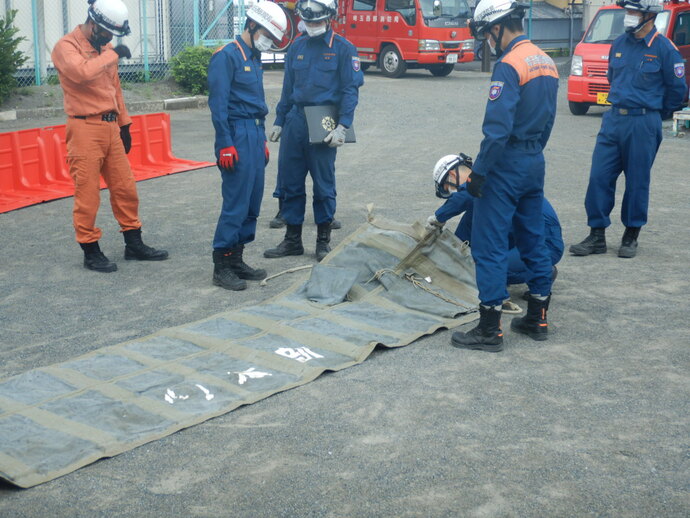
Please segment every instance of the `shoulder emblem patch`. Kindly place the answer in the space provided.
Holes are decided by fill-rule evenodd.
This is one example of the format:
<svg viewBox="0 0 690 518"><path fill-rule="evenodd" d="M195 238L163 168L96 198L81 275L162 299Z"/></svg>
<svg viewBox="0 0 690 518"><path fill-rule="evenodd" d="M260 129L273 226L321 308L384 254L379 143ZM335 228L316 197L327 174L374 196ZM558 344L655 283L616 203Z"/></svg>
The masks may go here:
<svg viewBox="0 0 690 518"><path fill-rule="evenodd" d="M361 65L360 58L356 56L353 56L352 59L352 67L355 72L359 72L361 68Z"/></svg>
<svg viewBox="0 0 690 518"><path fill-rule="evenodd" d="M494 81L490 83L489 96L489 100L493 101L499 98L501 94L504 85L504 81Z"/></svg>
<svg viewBox="0 0 690 518"><path fill-rule="evenodd" d="M681 78L685 76L685 67L684 63L677 63L675 64L674 65L674 71L675 75L679 78Z"/></svg>

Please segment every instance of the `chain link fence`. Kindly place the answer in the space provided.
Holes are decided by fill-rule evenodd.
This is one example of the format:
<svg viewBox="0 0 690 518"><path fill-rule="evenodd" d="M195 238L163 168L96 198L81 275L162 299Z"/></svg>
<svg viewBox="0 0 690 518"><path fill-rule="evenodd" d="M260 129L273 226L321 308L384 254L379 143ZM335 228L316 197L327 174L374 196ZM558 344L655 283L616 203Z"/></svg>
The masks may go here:
<svg viewBox="0 0 690 518"><path fill-rule="evenodd" d="M246 9L253 5L253 0L123 0L129 11L130 36L114 39L113 44L123 43L129 47L133 58L120 61L120 74L123 81L138 82L163 79L168 76L170 60L187 46L196 45L216 47L226 43L240 33L244 25ZM16 9L17 13L14 24L25 39L18 48L28 59L15 75L19 86L39 85L56 80L56 72L51 59L51 52L57 41L87 19L88 0L0 0L0 7L4 7L4 11Z"/></svg>

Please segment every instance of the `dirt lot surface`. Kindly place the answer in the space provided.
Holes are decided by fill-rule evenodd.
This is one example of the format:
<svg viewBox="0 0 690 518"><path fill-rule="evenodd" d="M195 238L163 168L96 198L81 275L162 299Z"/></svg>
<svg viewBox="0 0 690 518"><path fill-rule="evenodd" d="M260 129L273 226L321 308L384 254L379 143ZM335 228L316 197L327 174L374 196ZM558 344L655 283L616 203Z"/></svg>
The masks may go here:
<svg viewBox="0 0 690 518"><path fill-rule="evenodd" d="M440 331L399 350L377 350L363 363L271 397L28 490L0 484L0 517L459 517L689 517L690 511L690 328L688 322L690 243L688 220L690 138L672 137L665 121L664 138L653 170L649 224L641 231L638 257L628 261L615 256L623 229L618 217L624 181L620 180L607 253L587 258L564 256L551 304L549 341L539 343L509 331L510 316L503 315L506 348L500 355L450 348L450 331ZM169 261L153 264L122 260L123 244L104 192L98 223L103 229L102 249L120 266L118 272L106 275L84 270L71 225L71 198L0 214L0 379L69 359L97 349L261 301L286 289L295 279L284 275L261 289L253 283L245 292L228 292L211 285L211 242L220 205L220 177L215 167L138 183L145 241L170 251ZM434 78L422 70L393 81L367 71L355 120L358 142L339 151L337 165L339 230L332 233L335 244L364 221L366 203L374 203L378 215L397 221L425 220L440 204L434 193L431 171L438 158L452 152L477 153L490 76L462 67L447 78ZM587 233L583 203L594 140L601 124L601 107L580 118L569 114L563 74L556 124L546 151L546 193L561 218L566 245L580 241ZM283 232L267 228L277 206L270 196L275 184L278 144L270 144L272 159L267 169L265 195L255 242L246 248L245 259L271 273L313 262L315 231L309 202L304 235L306 255L282 260L263 259L262 251L279 243ZM207 108L172 112L173 150L181 158L209 160L214 136ZM2 131L65 123L62 117L0 123ZM265 74L267 101L274 111L280 91L282 71ZM510 288L516 302L525 286Z"/></svg>

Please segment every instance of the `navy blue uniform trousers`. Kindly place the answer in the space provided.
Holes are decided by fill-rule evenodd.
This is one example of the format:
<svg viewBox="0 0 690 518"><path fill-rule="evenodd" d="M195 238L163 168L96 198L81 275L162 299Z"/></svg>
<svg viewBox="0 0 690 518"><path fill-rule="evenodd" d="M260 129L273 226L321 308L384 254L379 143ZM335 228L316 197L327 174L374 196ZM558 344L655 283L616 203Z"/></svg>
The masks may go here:
<svg viewBox="0 0 690 518"><path fill-rule="evenodd" d="M543 195L545 164L541 147L535 142L532 147L528 144L518 149L514 144L508 144L494 169L488 173L482 196L475 201L472 225L472 254L476 264L476 273L480 299L485 306L497 306L510 297L506 288L509 247L508 237L512 229L516 247L522 260L530 273L527 283L532 295L550 295L552 271L552 261L544 241Z"/></svg>
<svg viewBox="0 0 690 518"><path fill-rule="evenodd" d="M221 168L223 204L216 229L213 244L214 250L225 250L251 242L255 239L256 222L259 215L264 186L265 162L265 127L260 119L244 119L230 121L231 134L239 159L232 172ZM220 152L216 148L216 155Z"/></svg>
<svg viewBox="0 0 690 518"><path fill-rule="evenodd" d="M311 175L313 182L313 205L314 219L317 224L328 223L333 219L336 208L336 195L335 172L336 149L323 144L309 144L308 130L304 111L298 107L293 107L286 117L285 123L281 137L279 155L279 188L283 202L281 214L288 225L303 225L306 202L306 192L305 183L307 172Z"/></svg>
<svg viewBox="0 0 690 518"><path fill-rule="evenodd" d="M642 227L647 221L649 197L650 172L658 149L662 140L662 128L660 112L654 111L637 115L621 115L615 107L604 113L601 128L596 140L585 203L589 228L607 228L611 222L609 217L615 202L615 192L616 182L622 170L625 175L625 190L621 210L621 220L626 227Z"/></svg>

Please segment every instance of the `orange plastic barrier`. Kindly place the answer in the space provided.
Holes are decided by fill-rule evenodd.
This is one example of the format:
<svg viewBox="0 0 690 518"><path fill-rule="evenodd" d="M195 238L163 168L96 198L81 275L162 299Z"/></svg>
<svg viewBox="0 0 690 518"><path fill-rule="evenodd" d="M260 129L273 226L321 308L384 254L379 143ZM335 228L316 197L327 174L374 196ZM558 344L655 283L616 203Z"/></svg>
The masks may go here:
<svg viewBox="0 0 690 518"><path fill-rule="evenodd" d="M73 196L74 190L66 160L65 125L59 125L4 133L0 133L0 213L55 199ZM132 148L128 157L136 181L212 166L213 162L203 162L180 159L172 155L170 117L167 112L132 116L133 123L130 129L132 137ZM101 178L101 188L107 187Z"/></svg>

